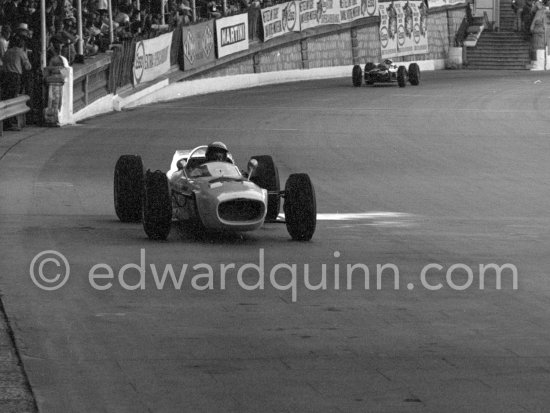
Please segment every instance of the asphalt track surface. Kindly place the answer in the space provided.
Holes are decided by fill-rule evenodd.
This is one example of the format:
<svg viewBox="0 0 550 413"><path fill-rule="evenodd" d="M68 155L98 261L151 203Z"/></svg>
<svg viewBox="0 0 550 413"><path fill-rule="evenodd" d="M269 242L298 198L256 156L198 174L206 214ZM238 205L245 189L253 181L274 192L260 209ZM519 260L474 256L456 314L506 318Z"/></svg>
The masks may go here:
<svg viewBox="0 0 550 413"><path fill-rule="evenodd" d="M303 82L195 97L95 118L75 127L44 129L14 145L0 161L1 291L28 378L41 412L474 412L543 412L550 404L550 214L550 162L550 76L526 72L446 72L425 73L420 87L351 87L351 79ZM308 172L315 186L320 219L312 242L291 242L284 224L274 224L249 234L199 235L174 226L167 242L148 241L140 224L122 224L115 217L112 196L113 167L120 154L139 153L147 168L167 170L175 148L187 148L222 139L243 167L251 155L271 154L278 166L283 184L291 172ZM62 252L71 266L67 284L55 291L43 291L31 281L29 265L35 256L46 249ZM496 289L495 276L485 276L485 289L480 289L480 264L513 264L517 269L517 290L513 285L512 269L503 271L501 290ZM160 275L170 264L177 275L188 265L180 290L169 279L161 290L155 285L153 266ZM104 275L111 267L115 278L96 281L111 288L99 291L88 280L93 267L101 262ZM351 289L347 289L346 264L365 264L370 271L369 290L360 271L354 272ZM377 264L393 264L399 271L399 289L395 289L393 271L384 271L379 290L376 283ZM322 264L326 264L326 290L306 289L304 264L309 264L309 283L322 282ZM127 263L140 265L144 256L145 289L128 290L141 279L137 268L122 271ZM420 270L433 263L425 282L442 288L433 292L423 286ZM51 278L63 271L49 260L41 268ZM201 291L195 287L207 285L208 266L212 268L213 289ZM226 288L221 288L221 265L235 264L226 274ZM243 285L256 286L263 272L265 289L246 290ZM297 264L295 276L277 264ZM472 268L471 287L459 291L470 279L466 268ZM262 272L245 264L262 264ZM444 274L455 264L451 279Z"/></svg>

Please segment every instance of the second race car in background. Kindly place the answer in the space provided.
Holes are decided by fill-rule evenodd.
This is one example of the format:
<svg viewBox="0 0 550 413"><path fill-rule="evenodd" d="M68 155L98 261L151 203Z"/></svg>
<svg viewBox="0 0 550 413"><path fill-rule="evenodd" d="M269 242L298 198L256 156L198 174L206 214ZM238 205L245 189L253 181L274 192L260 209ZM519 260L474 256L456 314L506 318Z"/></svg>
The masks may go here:
<svg viewBox="0 0 550 413"><path fill-rule="evenodd" d="M397 83L401 87L406 87L407 80L411 85L416 86L420 84L420 69L417 63L410 63L408 69L403 65L395 65L391 59L386 59L384 62L377 64L370 62L366 62L364 69L364 75L360 65L354 65L352 72L352 82L355 87L361 86L364 78L366 85L372 85L376 83Z"/></svg>

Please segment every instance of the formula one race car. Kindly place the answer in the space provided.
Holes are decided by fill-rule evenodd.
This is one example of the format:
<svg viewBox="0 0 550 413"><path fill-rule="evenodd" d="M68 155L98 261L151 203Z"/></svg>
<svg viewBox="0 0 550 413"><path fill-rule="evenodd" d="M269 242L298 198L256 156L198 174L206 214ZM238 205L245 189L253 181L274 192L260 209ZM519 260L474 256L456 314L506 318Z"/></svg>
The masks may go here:
<svg viewBox="0 0 550 413"><path fill-rule="evenodd" d="M123 155L117 161L114 174L114 203L117 216L123 222L142 222L145 232L150 239L164 240L168 237L173 219L189 223L195 228L217 231L251 231L259 228L266 222L284 222L293 240L307 241L312 238L316 225L316 200L314 188L308 174L290 174L284 190L280 190L279 174L271 156L265 155L251 157L245 173L233 164L230 154L225 161L207 161L207 151L210 146L198 146L191 150L177 150L174 154L170 169L167 173L147 170L144 174L141 156L135 155ZM280 198L284 199L285 221L279 220ZM225 148L224 143L216 142L210 145L221 144Z"/></svg>
<svg viewBox="0 0 550 413"><path fill-rule="evenodd" d="M364 80L367 85L372 85L375 83L392 83L396 82L401 87L405 87L407 80L414 86L418 85L420 81L420 69L417 63L411 63L407 70L404 65L396 66L391 59L386 59L384 62L377 65L371 62L365 63L364 74ZM354 86L358 87L362 85L363 75L360 65L355 65L352 70L352 82Z"/></svg>

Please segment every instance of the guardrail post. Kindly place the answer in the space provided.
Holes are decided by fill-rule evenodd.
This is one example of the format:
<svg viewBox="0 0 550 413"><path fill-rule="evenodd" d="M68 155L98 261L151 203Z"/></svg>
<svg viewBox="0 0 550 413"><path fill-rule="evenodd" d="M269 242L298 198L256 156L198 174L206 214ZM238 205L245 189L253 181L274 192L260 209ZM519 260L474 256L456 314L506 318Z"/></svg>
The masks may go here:
<svg viewBox="0 0 550 413"><path fill-rule="evenodd" d="M54 66L44 68L44 80L47 87L47 105L44 111L44 116L45 124L49 126L59 126L73 123L73 72L71 67Z"/></svg>
<svg viewBox="0 0 550 413"><path fill-rule="evenodd" d="M254 73L259 73L261 72L260 63L260 55L259 53L255 53L253 56L253 67Z"/></svg>
<svg viewBox="0 0 550 413"><path fill-rule="evenodd" d="M301 40L301 48L302 68L305 69L309 69L308 49L308 38Z"/></svg>
<svg viewBox="0 0 550 413"><path fill-rule="evenodd" d="M85 106L88 106L89 102L89 98L88 94L89 88L89 76L90 75L86 74L84 79L83 86L84 98L84 102Z"/></svg>
<svg viewBox="0 0 550 413"><path fill-rule="evenodd" d="M63 86L65 82L64 76L60 73L60 69L57 67L53 68L48 66L45 70L46 72L44 78L47 89L47 104L44 110L44 120L46 125L51 126L60 126L59 115L62 106Z"/></svg>

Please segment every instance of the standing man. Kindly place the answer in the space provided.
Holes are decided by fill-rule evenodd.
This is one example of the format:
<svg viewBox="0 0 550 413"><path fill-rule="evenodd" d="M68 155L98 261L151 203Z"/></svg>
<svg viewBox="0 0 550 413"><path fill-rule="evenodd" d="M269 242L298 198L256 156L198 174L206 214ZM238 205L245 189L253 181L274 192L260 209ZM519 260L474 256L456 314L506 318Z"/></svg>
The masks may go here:
<svg viewBox="0 0 550 413"><path fill-rule="evenodd" d="M9 42L11 34L11 29L10 25L7 24L3 26L2 27L0 35L0 58L1 60L8 49Z"/></svg>
<svg viewBox="0 0 550 413"><path fill-rule="evenodd" d="M17 97L21 88L21 82L23 70L31 71L31 65L27 56L27 55L23 49L23 40L19 37L15 37L10 42L10 46L9 48L3 57L2 88L2 99L11 99ZM16 118L10 118L5 121L6 125L6 130L19 130Z"/></svg>
<svg viewBox="0 0 550 413"><path fill-rule="evenodd" d="M525 0L513 0L512 3L512 8L515 13L516 17L515 22L515 28L517 32L522 32L524 31L523 22L523 10L525 6Z"/></svg>

